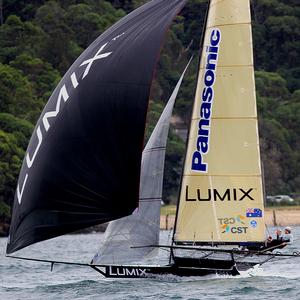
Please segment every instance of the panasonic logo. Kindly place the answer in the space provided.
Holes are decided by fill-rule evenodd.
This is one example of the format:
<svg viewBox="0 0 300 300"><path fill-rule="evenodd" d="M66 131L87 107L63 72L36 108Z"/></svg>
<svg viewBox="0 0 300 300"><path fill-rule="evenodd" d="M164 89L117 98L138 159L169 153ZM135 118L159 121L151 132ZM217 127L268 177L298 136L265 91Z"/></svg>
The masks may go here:
<svg viewBox="0 0 300 300"><path fill-rule="evenodd" d="M221 34L220 30L216 28L212 30L210 38L210 45L207 47L206 52L207 53L204 80L204 87L202 93L202 102L199 113L200 118L197 142L196 141L197 149L193 153L191 170L197 172L207 173L208 167L207 163L205 163L203 159L203 155L207 154L209 150L210 126L212 113L212 109L214 97L214 88L219 50L219 46L221 39Z"/></svg>

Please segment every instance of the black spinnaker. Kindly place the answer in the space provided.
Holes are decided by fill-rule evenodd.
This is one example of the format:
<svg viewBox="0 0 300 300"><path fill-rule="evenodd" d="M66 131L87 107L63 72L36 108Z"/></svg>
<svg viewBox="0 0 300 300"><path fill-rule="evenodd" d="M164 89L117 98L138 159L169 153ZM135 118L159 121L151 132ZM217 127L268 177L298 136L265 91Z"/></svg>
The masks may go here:
<svg viewBox="0 0 300 300"><path fill-rule="evenodd" d="M7 249L8 254L34 243L83 228L113 220L131 214L138 205L140 169L146 115L150 90L153 74L163 37L170 23L185 3L185 0L153 0L133 12L111 27L89 46L70 68L54 91L43 111L30 141L20 174L14 202L12 221Z"/></svg>

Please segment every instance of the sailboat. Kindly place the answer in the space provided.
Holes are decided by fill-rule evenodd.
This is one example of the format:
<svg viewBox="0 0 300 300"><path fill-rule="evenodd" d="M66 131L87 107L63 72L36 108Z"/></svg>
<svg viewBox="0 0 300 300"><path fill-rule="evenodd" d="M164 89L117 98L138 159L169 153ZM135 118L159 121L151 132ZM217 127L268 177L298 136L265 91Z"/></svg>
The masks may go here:
<svg viewBox="0 0 300 300"><path fill-rule="evenodd" d="M169 274L184 276L202 276L215 273L234 275L279 256L294 257L300 254L274 254L267 249L261 250L265 237L262 174L260 160L253 62L250 8L249 0L210 0L202 43L195 98L180 189L176 220L171 245L159 245L159 213L161 197L165 151L169 122L174 102L184 75L184 71L143 152L142 146L150 88L157 59L165 33L171 22L185 4L184 0L153 0L139 8L112 26L84 51L67 72L51 96L41 115L29 144L19 177L14 203L12 220L7 248L9 254L35 243L93 225L110 222L104 241L90 263L67 262L10 256L22 259L60 263L89 266L106 277L135 278ZM169 265L133 264L134 260L142 261L144 257L154 253L159 248L167 249L170 253Z"/></svg>

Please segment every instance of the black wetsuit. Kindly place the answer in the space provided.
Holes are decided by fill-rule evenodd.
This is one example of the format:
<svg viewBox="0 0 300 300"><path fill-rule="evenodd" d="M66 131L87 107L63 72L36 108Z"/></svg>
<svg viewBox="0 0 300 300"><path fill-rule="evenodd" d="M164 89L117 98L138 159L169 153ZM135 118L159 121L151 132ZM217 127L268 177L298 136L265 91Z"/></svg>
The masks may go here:
<svg viewBox="0 0 300 300"><path fill-rule="evenodd" d="M265 246L265 249L281 245L280 247L276 247L276 249L281 249L285 247L286 246L285 242L287 242L282 240L282 239L275 239L273 240Z"/></svg>
<svg viewBox="0 0 300 300"><path fill-rule="evenodd" d="M285 243L289 241L283 241L282 237L277 235L277 238L270 241L266 241L265 243L250 245L247 246L247 249L253 251L260 251L265 250L269 248L275 247L275 249L269 251L272 251L276 249L281 249L285 247L286 245ZM279 247L276 247L277 246Z"/></svg>

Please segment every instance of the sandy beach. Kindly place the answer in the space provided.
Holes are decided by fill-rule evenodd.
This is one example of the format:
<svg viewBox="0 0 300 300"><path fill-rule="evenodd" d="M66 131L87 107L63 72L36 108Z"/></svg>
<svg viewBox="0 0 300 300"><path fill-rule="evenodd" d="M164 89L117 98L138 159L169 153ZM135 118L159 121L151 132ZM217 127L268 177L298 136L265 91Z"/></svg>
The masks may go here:
<svg viewBox="0 0 300 300"><path fill-rule="evenodd" d="M270 208L266 208L265 213L265 219L266 225L271 226L281 226L296 225L300 225L300 208L294 209L296 208L284 208L286 209L278 208L273 208L275 209Z"/></svg>

